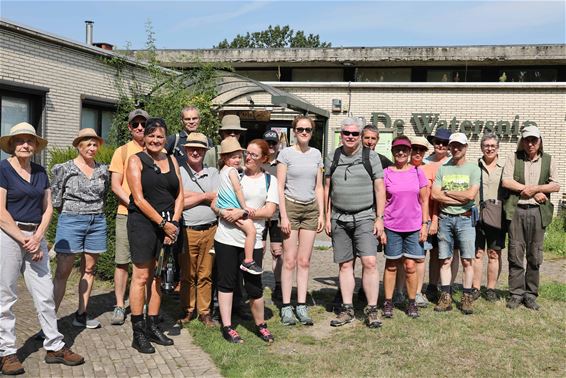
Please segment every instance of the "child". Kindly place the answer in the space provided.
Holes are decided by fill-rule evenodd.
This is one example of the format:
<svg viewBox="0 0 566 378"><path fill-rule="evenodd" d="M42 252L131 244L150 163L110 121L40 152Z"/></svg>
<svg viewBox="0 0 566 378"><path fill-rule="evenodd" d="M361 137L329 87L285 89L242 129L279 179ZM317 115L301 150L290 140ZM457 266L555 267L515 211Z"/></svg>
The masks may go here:
<svg viewBox="0 0 566 378"><path fill-rule="evenodd" d="M245 255L243 263L240 265L240 269L251 274L258 275L263 273L262 269L257 265L253 259L253 252L256 239L256 229L253 221L247 217L255 214L255 209L247 207L241 187L239 178L238 169L241 163L243 150L236 138L228 137L222 141L221 145L220 158L219 164L221 168L220 175L220 182L216 206L219 209L245 209L244 217L239 220L235 223L245 234L244 251Z"/></svg>

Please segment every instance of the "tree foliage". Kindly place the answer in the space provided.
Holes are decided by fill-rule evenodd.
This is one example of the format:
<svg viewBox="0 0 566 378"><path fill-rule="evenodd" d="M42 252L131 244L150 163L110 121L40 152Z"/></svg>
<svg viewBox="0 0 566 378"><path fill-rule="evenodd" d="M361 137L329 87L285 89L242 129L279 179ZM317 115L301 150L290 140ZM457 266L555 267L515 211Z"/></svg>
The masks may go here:
<svg viewBox="0 0 566 378"><path fill-rule="evenodd" d="M262 31L250 33L248 32L244 35L238 34L230 43L226 38L213 48L223 49L230 48L284 48L288 47L293 48L324 48L331 47L331 43L327 42L321 42L319 35L310 34L306 35L304 31L295 31L287 25L282 27L278 25L274 26L270 25L267 29Z"/></svg>

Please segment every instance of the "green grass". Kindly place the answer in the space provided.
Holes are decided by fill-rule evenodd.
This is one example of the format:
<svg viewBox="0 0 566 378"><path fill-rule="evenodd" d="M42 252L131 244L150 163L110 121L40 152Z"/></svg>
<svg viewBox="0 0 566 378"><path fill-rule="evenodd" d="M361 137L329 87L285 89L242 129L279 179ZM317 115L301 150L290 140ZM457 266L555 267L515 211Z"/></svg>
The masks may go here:
<svg viewBox="0 0 566 378"><path fill-rule="evenodd" d="M548 226L545 235L544 243L544 247L545 255L551 258L555 257L561 258L566 257L566 214L562 215L554 218L553 222Z"/></svg>
<svg viewBox="0 0 566 378"><path fill-rule="evenodd" d="M539 294L541 298L546 298L550 300L557 301L566 302L566 284L555 282L547 283L541 285Z"/></svg>

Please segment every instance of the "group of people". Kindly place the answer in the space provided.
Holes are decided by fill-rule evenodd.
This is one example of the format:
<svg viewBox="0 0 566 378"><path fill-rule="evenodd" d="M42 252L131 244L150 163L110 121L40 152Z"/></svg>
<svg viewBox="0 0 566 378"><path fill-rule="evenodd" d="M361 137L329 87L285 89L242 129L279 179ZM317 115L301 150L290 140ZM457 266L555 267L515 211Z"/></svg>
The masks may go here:
<svg viewBox="0 0 566 378"><path fill-rule="evenodd" d="M466 161L467 135L440 128L429 138L398 136L391 142L392 161L374 151L380 136L374 125L364 126L356 118L343 119L340 130L342 145L325 158L310 143L317 126L311 118L299 115L292 123L294 145L281 148L278 134L270 129L243 148L238 141L244 130L237 115L224 115L219 131L222 141L218 147L199 130L200 116L198 109L190 105L181 110L182 131L169 135L164 119L150 117L146 111L136 108L127 117L131 140L116 149L109 166L95 161L103 140L93 129L82 129L72 143L78 152L76 158L52 167L51 183L44 168L32 162L32 157L46 147L47 141L36 134L34 127L24 122L13 127L8 135L0 137L0 148L12 156L0 162L0 356L3 374L20 374L24 370L16 355L14 306L18 277L22 271L38 312L48 363L81 364L85 360L65 346L57 327L57 314L77 254L81 257L78 307L71 324L78 327L97 328L102 325L87 312L97 258L106 251L107 229L104 207L109 189L117 196L114 290L117 302L110 323L121 326L126 320L126 295L130 262L132 266L129 302L133 332L132 347L143 353L154 353L153 343L168 346L175 342L160 329L161 279L155 268L162 263L164 246L175 251L180 269L180 325L197 318L209 328L219 325L213 314L216 298L223 337L235 344L243 340L232 324L232 314L243 310L245 292L258 337L267 342L275 340L264 319L262 266L268 235L276 285L271 296L281 302L281 323L313 325L307 304L309 269L316 234L325 231L332 239L334 261L339 266L339 310L330 325L337 328L354 320L355 257L359 257L362 268L362 286L358 295L366 297L366 325L372 329L382 326L377 308L380 278L377 265L377 252L385 251L383 317L392 318L395 306L408 299L405 311L409 317L419 317L419 308L436 301L435 312L452 310L451 289L457 269L458 254L463 267L463 294L459 309L465 314L473 313L473 301L479 298L484 253L488 259L486 300L497 300L495 288L501 267L501 250L509 234L509 309L523 305L536 310L544 230L554 215L549 193L559 191L555 160L543 152L540 131L536 126L524 127L517 151L505 161L499 155L499 140L495 134L485 134L481 140L482 157L476 162ZM57 258L56 272L51 280L45 235L54 208L59 212L54 248ZM424 293L425 254L429 254L429 282ZM296 306L292 306L293 277L297 288ZM430 141L435 151L426 157Z"/></svg>

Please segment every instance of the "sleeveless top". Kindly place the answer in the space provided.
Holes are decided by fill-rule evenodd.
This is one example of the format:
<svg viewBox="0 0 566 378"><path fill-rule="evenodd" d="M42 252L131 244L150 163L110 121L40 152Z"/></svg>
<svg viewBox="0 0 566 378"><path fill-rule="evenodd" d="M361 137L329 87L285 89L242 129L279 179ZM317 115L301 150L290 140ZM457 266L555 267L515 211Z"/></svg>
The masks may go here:
<svg viewBox="0 0 566 378"><path fill-rule="evenodd" d="M174 208L179 189L179 180L176 174L174 165L169 154L167 158L169 165L169 172L162 173L151 157L144 152L140 152L136 154L140 159L142 163L141 180L143 196L158 213L169 211L173 215ZM128 207L129 213L138 213L143 214L141 210L135 205L132 194L130 197L130 202Z"/></svg>

